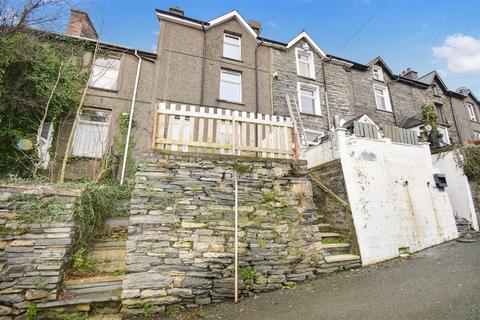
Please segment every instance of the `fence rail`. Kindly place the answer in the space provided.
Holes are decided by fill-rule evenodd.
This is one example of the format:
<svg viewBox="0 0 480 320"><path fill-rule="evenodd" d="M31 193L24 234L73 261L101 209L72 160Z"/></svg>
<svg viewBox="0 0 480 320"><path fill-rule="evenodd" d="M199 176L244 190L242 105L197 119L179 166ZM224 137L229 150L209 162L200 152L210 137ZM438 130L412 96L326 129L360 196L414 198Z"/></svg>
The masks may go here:
<svg viewBox="0 0 480 320"><path fill-rule="evenodd" d="M201 107L197 106L160 102L155 120L154 137L154 144L155 149L188 152L225 154L271 158L295 158L295 145L293 141L293 123L290 118L263 114L258 114L211 107Z"/></svg>

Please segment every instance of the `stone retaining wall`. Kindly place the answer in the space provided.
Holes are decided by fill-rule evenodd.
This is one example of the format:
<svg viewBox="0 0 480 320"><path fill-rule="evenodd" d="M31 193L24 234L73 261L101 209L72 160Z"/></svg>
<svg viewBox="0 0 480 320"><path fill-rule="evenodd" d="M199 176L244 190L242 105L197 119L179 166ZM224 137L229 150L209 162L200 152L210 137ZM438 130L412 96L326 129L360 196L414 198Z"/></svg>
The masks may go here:
<svg viewBox="0 0 480 320"><path fill-rule="evenodd" d="M476 213L477 215L477 219L479 222L480 224L480 182L478 181L474 181L470 180L469 182L472 194L474 204Z"/></svg>
<svg viewBox="0 0 480 320"><path fill-rule="evenodd" d="M278 289L312 277L326 270L323 252L319 247L321 238L317 210L312 201L312 192L306 169L306 163L282 160L261 160L215 156L152 154L140 167L136 177L136 187L132 195L129 233L127 243L127 274L123 284L123 311L128 314L141 313L145 304L153 312L162 311L167 304L180 304L194 306L223 301L234 297L234 170L244 173L239 174L239 260L241 280L239 286L242 294Z"/></svg>
<svg viewBox="0 0 480 320"><path fill-rule="evenodd" d="M55 190L51 187L45 186L28 186L0 185L0 319L11 319L21 314L33 304L57 299L68 254L74 237L74 225L71 221L73 204L79 193L75 191ZM20 221L19 214L28 204L22 198L29 195L45 200L52 204L52 212L57 212L62 214L43 218L39 221L29 221L28 212Z"/></svg>

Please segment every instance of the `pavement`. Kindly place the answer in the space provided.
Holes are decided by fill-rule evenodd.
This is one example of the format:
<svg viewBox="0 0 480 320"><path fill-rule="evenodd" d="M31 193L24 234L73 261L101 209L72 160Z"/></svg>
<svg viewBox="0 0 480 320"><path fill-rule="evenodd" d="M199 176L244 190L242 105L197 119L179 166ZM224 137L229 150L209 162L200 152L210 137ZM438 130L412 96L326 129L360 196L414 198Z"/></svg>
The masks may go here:
<svg viewBox="0 0 480 320"><path fill-rule="evenodd" d="M225 303L204 308L206 319L253 320L288 320L292 319L313 320L345 319L354 320L410 320L414 319L425 320L480 320L480 241L472 243L463 243L452 241L425 250L405 258L401 258L353 271L347 271L304 283L292 289L286 289L252 296L237 304Z"/></svg>

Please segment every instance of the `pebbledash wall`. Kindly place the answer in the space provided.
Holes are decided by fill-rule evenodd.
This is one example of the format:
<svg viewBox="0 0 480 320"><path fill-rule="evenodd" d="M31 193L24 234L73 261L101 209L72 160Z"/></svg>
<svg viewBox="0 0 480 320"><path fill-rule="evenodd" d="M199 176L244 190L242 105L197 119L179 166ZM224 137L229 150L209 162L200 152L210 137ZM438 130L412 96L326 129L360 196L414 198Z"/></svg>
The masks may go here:
<svg viewBox="0 0 480 320"><path fill-rule="evenodd" d="M12 319L17 316L23 319L21 315L30 305L56 300L60 291L68 254L71 248L74 237L74 223L68 219L72 217L72 206L79 194L79 191L53 189L49 186L32 186L0 185L0 319ZM21 199L29 196L41 198L47 201L52 201L60 214L54 217L51 222L46 222L47 218L42 216L42 222L18 220L18 214L25 204Z"/></svg>
<svg viewBox="0 0 480 320"><path fill-rule="evenodd" d="M162 311L165 305L172 304L202 305L221 301L234 296L234 171L239 172L238 186L239 208L239 236L240 294L271 290L313 277L318 274L337 270L339 266L325 263L321 243L318 212L312 201L312 192L306 169L306 163L286 160L267 160L213 155L163 154L151 154L140 167L136 177L136 185L132 199L126 262L127 274L123 284L123 312L130 314L141 313L144 304L150 304L154 312Z"/></svg>
<svg viewBox="0 0 480 320"><path fill-rule="evenodd" d="M455 217L466 219L470 223L474 230L478 231L479 227L474 202L472 195L470 184L462 169L457 165L457 157L461 157L458 151L451 151L432 155L433 164L439 173L445 174L448 186L446 190L450 200Z"/></svg>
<svg viewBox="0 0 480 320"><path fill-rule="evenodd" d="M336 159L340 159L342 169L363 265L372 264L398 256L403 250L414 252L458 237L454 216L447 192L436 187L433 175L434 171L428 144L412 145L393 143L388 139L377 140L348 136L344 129L337 129L333 135L333 140L325 143L306 152L306 158L314 166Z"/></svg>

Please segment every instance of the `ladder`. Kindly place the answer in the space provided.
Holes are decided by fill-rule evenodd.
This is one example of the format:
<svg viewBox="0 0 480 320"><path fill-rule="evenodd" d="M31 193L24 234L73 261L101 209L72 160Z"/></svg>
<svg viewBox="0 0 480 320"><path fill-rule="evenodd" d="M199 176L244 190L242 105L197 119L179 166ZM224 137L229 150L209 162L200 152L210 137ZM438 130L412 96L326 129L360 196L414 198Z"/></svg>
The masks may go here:
<svg viewBox="0 0 480 320"><path fill-rule="evenodd" d="M294 123L296 128L300 143L301 147L304 148L308 148L308 142L305 134L305 130L303 124L298 106L295 97L293 97L293 104L288 93L287 95L286 93L286 100L289 113L290 117Z"/></svg>

